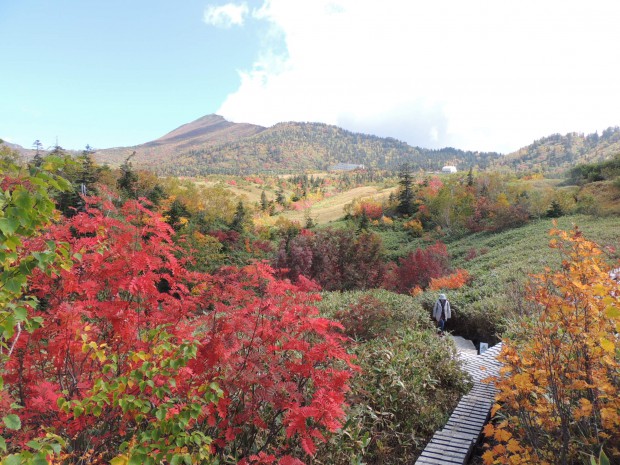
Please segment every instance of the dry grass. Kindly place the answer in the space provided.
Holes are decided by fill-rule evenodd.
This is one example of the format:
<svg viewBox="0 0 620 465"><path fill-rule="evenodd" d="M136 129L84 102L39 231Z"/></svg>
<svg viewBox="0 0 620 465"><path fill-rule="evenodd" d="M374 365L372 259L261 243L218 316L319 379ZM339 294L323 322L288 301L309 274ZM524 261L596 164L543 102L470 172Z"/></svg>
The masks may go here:
<svg viewBox="0 0 620 465"><path fill-rule="evenodd" d="M396 188L381 189L375 186L364 186L351 189L345 192L334 195L319 202L313 205L310 210L310 216L319 224L323 224L340 219L344 216L344 207L356 199L366 199L373 198L378 200L382 200L388 197ZM303 222L306 214L304 211L287 211L281 214L290 220Z"/></svg>

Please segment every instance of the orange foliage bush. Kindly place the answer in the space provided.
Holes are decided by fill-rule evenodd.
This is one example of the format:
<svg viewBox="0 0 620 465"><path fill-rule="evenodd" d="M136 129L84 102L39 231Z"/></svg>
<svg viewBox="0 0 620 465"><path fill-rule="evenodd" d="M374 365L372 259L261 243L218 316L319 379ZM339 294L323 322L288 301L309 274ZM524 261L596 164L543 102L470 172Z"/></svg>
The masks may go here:
<svg viewBox="0 0 620 465"><path fill-rule="evenodd" d="M471 276L466 270L462 269L458 269L456 272L446 276L431 279L429 287L430 290L454 289L458 289L467 284L471 280Z"/></svg>
<svg viewBox="0 0 620 465"><path fill-rule="evenodd" d="M381 204L377 202L366 200L368 201L363 201L358 204L355 209L355 216L360 216L364 212L369 219L373 220L377 220L383 217L383 208Z"/></svg>
<svg viewBox="0 0 620 465"><path fill-rule="evenodd" d="M417 219L413 219L405 223L403 226L405 230L415 237L419 237L422 235L423 231L423 226L421 222Z"/></svg>
<svg viewBox="0 0 620 465"><path fill-rule="evenodd" d="M415 297L423 292L423 290L421 287L417 286L414 287L410 289L409 294L413 297Z"/></svg>
<svg viewBox="0 0 620 465"><path fill-rule="evenodd" d="M525 335L513 341L507 340L499 359L504 363L503 378L496 383L499 390L496 404L492 410L493 422L485 427L485 433L492 443L483 455L484 464L531 464L570 465L583 463L584 453L598 456L598 452L603 446L613 463L620 461L620 345L617 334L620 330L620 295L617 284L610 278L609 267L601 258L602 253L596 244L587 241L576 227L570 233L554 230L550 233L555 236L550 245L561 252L563 261L559 271L546 270L544 274L536 276L528 291L529 297L537 305L534 314L522 322Z"/></svg>

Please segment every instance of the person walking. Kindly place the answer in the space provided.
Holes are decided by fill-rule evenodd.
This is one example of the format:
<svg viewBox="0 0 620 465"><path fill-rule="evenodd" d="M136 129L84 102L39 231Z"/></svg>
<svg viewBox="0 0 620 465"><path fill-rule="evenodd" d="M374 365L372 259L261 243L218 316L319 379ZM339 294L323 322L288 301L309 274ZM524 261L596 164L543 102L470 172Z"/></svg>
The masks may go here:
<svg viewBox="0 0 620 465"><path fill-rule="evenodd" d="M434 306L433 311L433 318L437 321L438 325L438 331L442 337L444 334L446 321L451 317L451 311L450 304L445 294L440 294L438 299Z"/></svg>

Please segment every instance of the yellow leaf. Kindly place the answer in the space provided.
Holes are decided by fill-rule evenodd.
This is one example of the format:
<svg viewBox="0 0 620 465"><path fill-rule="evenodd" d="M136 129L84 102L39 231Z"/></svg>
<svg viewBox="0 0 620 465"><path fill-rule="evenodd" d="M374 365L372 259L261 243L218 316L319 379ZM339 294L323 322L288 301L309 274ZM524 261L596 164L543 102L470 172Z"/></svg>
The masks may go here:
<svg viewBox="0 0 620 465"><path fill-rule="evenodd" d="M521 449L521 447L518 442L513 438L511 438L508 443L507 446L507 450L512 453L518 453Z"/></svg>
<svg viewBox="0 0 620 465"><path fill-rule="evenodd" d="M481 455L485 465L492 465L494 462L494 455L491 451L487 451Z"/></svg>
<svg viewBox="0 0 620 465"><path fill-rule="evenodd" d="M604 350L610 353L614 353L615 351L615 344L611 341L610 341L605 338L601 338L601 345Z"/></svg>
<svg viewBox="0 0 620 465"><path fill-rule="evenodd" d="M606 316L609 318L615 319L620 318L620 308L614 305L610 305L605 308Z"/></svg>
<svg viewBox="0 0 620 465"><path fill-rule="evenodd" d="M111 459L110 464L111 465L127 465L129 460L128 456L123 454Z"/></svg>
<svg viewBox="0 0 620 465"><path fill-rule="evenodd" d="M494 404L491 410L491 416L495 416L496 413L501 409L501 405L499 404Z"/></svg>
<svg viewBox="0 0 620 465"><path fill-rule="evenodd" d="M499 442L507 442L512 436L512 434L508 431L502 429L498 429L495 431L494 438Z"/></svg>

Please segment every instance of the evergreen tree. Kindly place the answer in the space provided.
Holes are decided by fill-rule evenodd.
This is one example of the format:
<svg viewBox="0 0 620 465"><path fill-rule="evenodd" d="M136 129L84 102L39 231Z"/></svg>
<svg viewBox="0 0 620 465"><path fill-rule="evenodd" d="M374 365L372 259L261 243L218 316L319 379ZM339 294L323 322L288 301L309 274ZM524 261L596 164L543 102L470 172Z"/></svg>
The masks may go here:
<svg viewBox="0 0 620 465"><path fill-rule="evenodd" d="M366 213L365 209L362 209L359 226L358 227L358 233L365 231L367 231L369 226L369 219L367 214Z"/></svg>
<svg viewBox="0 0 620 465"><path fill-rule="evenodd" d="M304 215L305 225L304 224L305 229L309 229L313 228L316 224L316 223L312 217L311 214L310 208L306 208Z"/></svg>
<svg viewBox="0 0 620 465"><path fill-rule="evenodd" d="M553 200L549 209L547 212L547 217L552 218L558 218L564 215L563 209L557 200Z"/></svg>
<svg viewBox="0 0 620 465"><path fill-rule="evenodd" d="M263 190L261 194L260 207L263 212L267 210L269 205L265 191Z"/></svg>
<svg viewBox="0 0 620 465"><path fill-rule="evenodd" d="M400 188L398 194L398 198L397 213L403 216L411 215L416 212L414 201L413 178L410 172L410 165L403 165L399 173L399 184Z"/></svg>
<svg viewBox="0 0 620 465"><path fill-rule="evenodd" d="M283 205L285 204L285 200L283 188L280 186L276 193L276 202L281 205Z"/></svg>
<svg viewBox="0 0 620 465"><path fill-rule="evenodd" d="M164 214L166 221L175 231L179 231L183 226L184 222L183 223L182 219L189 219L191 216L191 214L183 203L177 199L176 199L171 203L170 207Z"/></svg>
<svg viewBox="0 0 620 465"><path fill-rule="evenodd" d="M39 167L42 165L43 159L40 152L42 148L42 143L37 138L33 144L33 148L37 149L35 155L33 159L33 164L35 167Z"/></svg>
<svg viewBox="0 0 620 465"><path fill-rule="evenodd" d="M133 169L131 158L135 156L136 152L134 151L124 162L120 167L121 175L117 182L117 186L121 192L125 197L135 199L136 197L137 186L138 176Z"/></svg>
<svg viewBox="0 0 620 465"><path fill-rule="evenodd" d="M467 186L472 187L474 184L473 168L470 167L470 169L467 176Z"/></svg>
<svg viewBox="0 0 620 465"><path fill-rule="evenodd" d="M232 221L230 225L230 229L241 233L245 230L245 223L247 215L243 202L239 201L236 208L235 214Z"/></svg>
<svg viewBox="0 0 620 465"><path fill-rule="evenodd" d="M56 141L56 145L55 145L50 153L50 155L61 157L67 155L67 153L65 149L58 144L58 141Z"/></svg>

